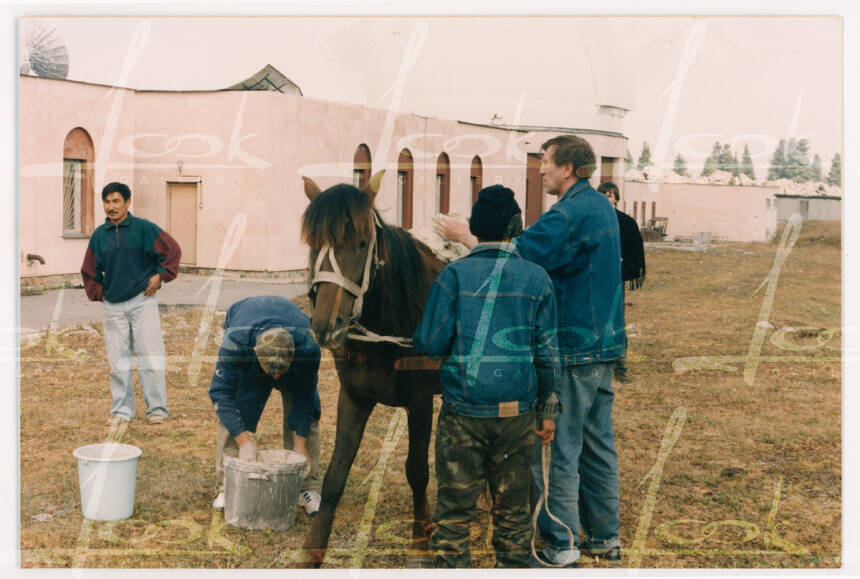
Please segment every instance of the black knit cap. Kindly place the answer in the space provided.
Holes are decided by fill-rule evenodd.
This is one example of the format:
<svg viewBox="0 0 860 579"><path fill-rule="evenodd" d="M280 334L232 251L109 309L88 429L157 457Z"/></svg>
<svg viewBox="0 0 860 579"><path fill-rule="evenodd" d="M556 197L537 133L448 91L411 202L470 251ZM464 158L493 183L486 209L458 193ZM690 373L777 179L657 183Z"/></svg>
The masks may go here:
<svg viewBox="0 0 860 579"><path fill-rule="evenodd" d="M494 185L480 190L477 200L473 206L470 221L470 232L481 240L496 241L517 236L522 232L522 224L521 211L512 190L501 185Z"/></svg>

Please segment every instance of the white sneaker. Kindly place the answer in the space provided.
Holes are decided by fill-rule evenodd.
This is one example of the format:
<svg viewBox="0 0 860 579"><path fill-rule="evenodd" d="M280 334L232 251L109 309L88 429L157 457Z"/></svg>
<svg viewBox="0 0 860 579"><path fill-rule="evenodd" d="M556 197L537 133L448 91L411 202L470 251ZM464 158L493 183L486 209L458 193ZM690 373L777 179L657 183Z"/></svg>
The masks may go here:
<svg viewBox="0 0 860 579"><path fill-rule="evenodd" d="M302 491L299 497L298 506L303 507L309 516L314 516L319 509L321 500L320 494L316 491Z"/></svg>
<svg viewBox="0 0 860 579"><path fill-rule="evenodd" d="M215 510L224 510L225 506L225 495L224 491L221 491L213 502L212 508Z"/></svg>

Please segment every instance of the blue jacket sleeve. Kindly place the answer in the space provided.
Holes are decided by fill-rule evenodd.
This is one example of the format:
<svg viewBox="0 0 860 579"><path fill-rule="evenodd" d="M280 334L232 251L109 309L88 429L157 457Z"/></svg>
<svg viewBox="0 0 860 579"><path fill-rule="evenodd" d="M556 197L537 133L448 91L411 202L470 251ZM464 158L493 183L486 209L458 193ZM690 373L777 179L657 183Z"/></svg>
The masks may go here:
<svg viewBox="0 0 860 579"><path fill-rule="evenodd" d="M439 275L430 289L421 322L413 335L413 345L416 351L435 357L443 357L450 354L455 336L456 324L456 301L454 297L456 293L447 287L446 282L452 278L446 268Z"/></svg>
<svg viewBox="0 0 860 579"><path fill-rule="evenodd" d="M551 272L561 268L570 263L571 259L569 247L572 226L567 217L560 211L554 211L550 210L524 231L516 240L517 249L522 257L543 267L546 271Z"/></svg>
<svg viewBox="0 0 860 579"><path fill-rule="evenodd" d="M561 375L560 354L557 339L557 308L555 294L550 283L547 278L547 291L539 304L536 317L535 332L536 345L534 362L538 379L538 410L539 418L551 418L555 416L553 404L560 404L560 379Z"/></svg>
<svg viewBox="0 0 860 579"><path fill-rule="evenodd" d="M291 409L287 421L288 427L296 434L304 438L308 438L312 423L320 417L320 405L317 387L320 352L318 348L313 351L307 352L299 359L295 360L285 378L287 382L286 388L292 399Z"/></svg>
<svg viewBox="0 0 860 579"><path fill-rule="evenodd" d="M209 394L219 420L232 436L236 436L247 430L236 402L236 393L243 367L241 355L242 349L225 335L222 341L214 374L210 385Z"/></svg>

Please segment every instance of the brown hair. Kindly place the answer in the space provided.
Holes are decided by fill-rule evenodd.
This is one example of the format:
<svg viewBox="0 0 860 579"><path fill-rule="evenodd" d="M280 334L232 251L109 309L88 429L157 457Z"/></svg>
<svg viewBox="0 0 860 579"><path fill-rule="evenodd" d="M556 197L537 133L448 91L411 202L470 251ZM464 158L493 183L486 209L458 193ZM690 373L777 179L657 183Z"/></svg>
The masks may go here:
<svg viewBox="0 0 860 579"><path fill-rule="evenodd" d="M556 165L561 166L567 163L571 163L574 175L579 178L590 178L596 169L596 163L594 151L586 140L573 135L562 135L548 140L541 147L541 151L547 151L551 148L556 147L551 153L552 160Z"/></svg>
<svg viewBox="0 0 860 579"><path fill-rule="evenodd" d="M620 199L620 196L618 188L613 182L609 181L605 181L597 187L597 191L603 194L610 193L614 198L617 203Z"/></svg>

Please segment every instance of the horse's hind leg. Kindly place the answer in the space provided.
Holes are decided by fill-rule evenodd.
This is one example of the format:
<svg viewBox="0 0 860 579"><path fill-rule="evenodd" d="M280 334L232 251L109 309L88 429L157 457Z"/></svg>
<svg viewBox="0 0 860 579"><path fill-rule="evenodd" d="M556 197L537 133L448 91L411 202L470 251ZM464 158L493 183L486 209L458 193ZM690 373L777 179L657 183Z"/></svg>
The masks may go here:
<svg viewBox="0 0 860 579"><path fill-rule="evenodd" d="M427 498L427 488L429 481L428 456L432 425L433 404L432 391L417 388L408 408L409 448L406 464L406 476L412 490L414 514L412 533L412 548L407 558L407 567L426 567L432 563L432 555L429 549L429 531L430 516Z"/></svg>
<svg viewBox="0 0 860 579"><path fill-rule="evenodd" d="M371 401L355 399L342 388L339 393L337 416L337 426L334 451L323 480L320 509L314 518L304 544L305 556L302 566L319 567L323 562L337 505L343 493L348 475L360 444L367 421L376 403Z"/></svg>

